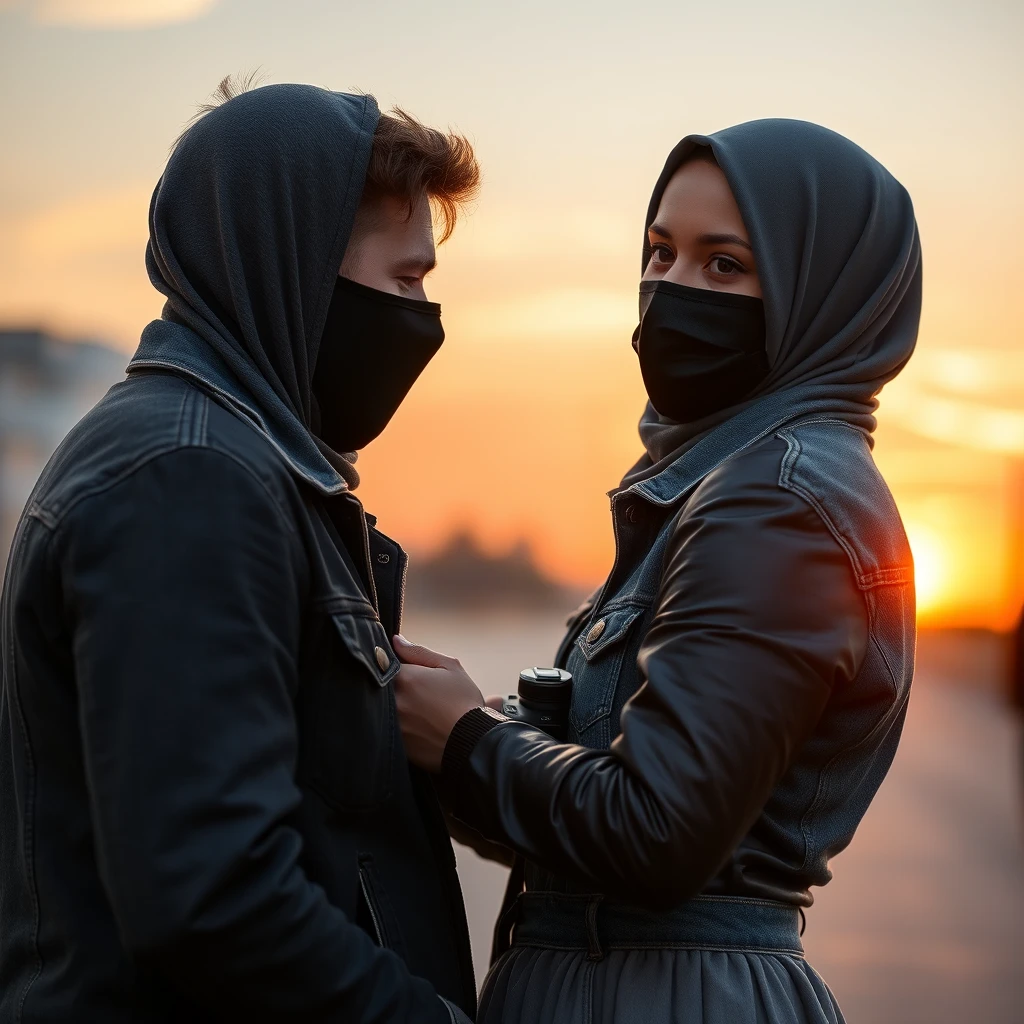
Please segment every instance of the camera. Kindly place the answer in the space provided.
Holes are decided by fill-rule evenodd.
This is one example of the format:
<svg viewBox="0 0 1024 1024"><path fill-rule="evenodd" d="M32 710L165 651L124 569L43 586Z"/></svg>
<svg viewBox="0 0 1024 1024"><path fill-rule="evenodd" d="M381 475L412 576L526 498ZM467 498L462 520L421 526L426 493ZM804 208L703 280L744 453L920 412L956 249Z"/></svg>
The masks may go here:
<svg viewBox="0 0 1024 1024"><path fill-rule="evenodd" d="M558 668L525 668L520 674L517 694L508 696L502 705L501 711L507 718L525 722L548 733L554 738L560 740L566 740L572 685L572 674Z"/></svg>

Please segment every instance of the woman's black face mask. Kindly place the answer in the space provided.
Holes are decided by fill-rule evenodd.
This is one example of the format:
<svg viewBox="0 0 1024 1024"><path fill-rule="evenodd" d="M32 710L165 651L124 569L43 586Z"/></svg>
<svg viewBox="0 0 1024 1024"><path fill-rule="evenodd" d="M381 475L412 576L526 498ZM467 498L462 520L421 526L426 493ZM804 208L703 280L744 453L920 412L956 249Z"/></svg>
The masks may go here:
<svg viewBox="0 0 1024 1024"><path fill-rule="evenodd" d="M647 281L640 283L641 321L633 337L649 399L659 414L680 423L691 423L742 401L766 377L769 369L765 343L765 320L763 302L758 298L685 286L663 281Z"/></svg>
<svg viewBox="0 0 1024 1024"><path fill-rule="evenodd" d="M336 452L350 452L363 448L382 433L419 376L442 345L444 337L439 304L387 293L338 277L331 301L312 380L313 395L319 410L319 423L314 423L314 432Z"/></svg>

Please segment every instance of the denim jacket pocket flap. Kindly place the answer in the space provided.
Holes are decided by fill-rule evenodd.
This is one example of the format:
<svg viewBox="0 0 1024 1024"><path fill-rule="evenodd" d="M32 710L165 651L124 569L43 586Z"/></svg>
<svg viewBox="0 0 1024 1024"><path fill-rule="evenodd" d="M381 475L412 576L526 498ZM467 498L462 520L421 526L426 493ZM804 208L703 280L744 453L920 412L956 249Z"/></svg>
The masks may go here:
<svg viewBox="0 0 1024 1024"><path fill-rule="evenodd" d="M376 618L348 613L332 612L331 617L337 632L352 656L367 669L379 686L383 687L390 683L400 671L401 663L394 653L382 623Z"/></svg>
<svg viewBox="0 0 1024 1024"><path fill-rule="evenodd" d="M588 662L599 656L606 650L621 642L627 635L632 625L645 609L633 606L626 606L612 611L608 611L596 618L577 640L577 647Z"/></svg>

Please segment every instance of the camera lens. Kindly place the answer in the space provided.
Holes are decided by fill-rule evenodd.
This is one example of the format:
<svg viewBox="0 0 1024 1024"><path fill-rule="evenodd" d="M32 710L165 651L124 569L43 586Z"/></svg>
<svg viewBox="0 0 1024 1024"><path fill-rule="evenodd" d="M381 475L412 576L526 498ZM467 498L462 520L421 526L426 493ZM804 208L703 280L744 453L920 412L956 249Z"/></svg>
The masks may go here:
<svg viewBox="0 0 1024 1024"><path fill-rule="evenodd" d="M572 675L564 670L549 668L527 668L520 673L518 690L521 700L525 703L536 706L567 706L570 694L572 682Z"/></svg>

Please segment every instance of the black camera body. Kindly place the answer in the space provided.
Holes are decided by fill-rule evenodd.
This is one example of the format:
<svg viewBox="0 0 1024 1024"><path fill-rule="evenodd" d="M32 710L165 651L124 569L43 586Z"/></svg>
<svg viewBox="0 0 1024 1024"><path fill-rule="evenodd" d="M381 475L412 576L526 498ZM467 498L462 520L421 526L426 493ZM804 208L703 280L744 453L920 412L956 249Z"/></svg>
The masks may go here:
<svg viewBox="0 0 1024 1024"><path fill-rule="evenodd" d="M565 741L567 734L572 682L572 674L562 669L537 667L525 669L520 673L518 693L507 697L501 708L502 713L510 719L525 722L550 734L553 738Z"/></svg>

